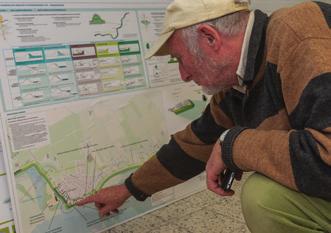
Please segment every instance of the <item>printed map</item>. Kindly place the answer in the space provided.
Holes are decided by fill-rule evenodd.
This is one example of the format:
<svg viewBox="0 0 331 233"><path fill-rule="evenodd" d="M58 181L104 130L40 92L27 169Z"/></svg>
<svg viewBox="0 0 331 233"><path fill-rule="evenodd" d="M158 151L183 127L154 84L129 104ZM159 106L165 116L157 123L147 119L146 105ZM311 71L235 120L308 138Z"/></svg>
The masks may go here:
<svg viewBox="0 0 331 233"><path fill-rule="evenodd" d="M12 148L12 166L15 172L16 196L22 226L25 232L97 232L124 220L129 219L156 206L153 202L138 203L132 199L120 210L121 214L104 219L100 219L94 206L80 207L75 206L76 201L105 187L121 183L136 169L149 158L165 143L169 140L166 115L174 115L174 112L167 111L163 99L166 92L151 91L141 94L132 94L125 96L118 96L99 101L87 101L39 111L30 111L23 114L11 115L7 120ZM202 100L195 101L200 110L191 109L192 117L202 112L204 104ZM188 122L187 111L185 116L176 116ZM201 94L195 93L197 99L201 98ZM194 92L185 92L192 96ZM26 143L14 143L19 140ZM26 128L30 129L25 136ZM38 138L35 142L32 138ZM26 137L26 141L21 138ZM21 140L16 139L20 136Z"/></svg>

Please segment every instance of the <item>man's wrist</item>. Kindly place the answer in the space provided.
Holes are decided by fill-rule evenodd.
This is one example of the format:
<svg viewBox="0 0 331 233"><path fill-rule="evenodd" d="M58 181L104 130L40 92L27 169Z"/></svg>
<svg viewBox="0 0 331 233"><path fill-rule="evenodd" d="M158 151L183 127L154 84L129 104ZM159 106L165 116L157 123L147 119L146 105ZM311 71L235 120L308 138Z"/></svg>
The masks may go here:
<svg viewBox="0 0 331 233"><path fill-rule="evenodd" d="M149 195L143 192L137 188L134 184L132 180L133 172L125 181L125 185L127 189L132 196L134 196L135 199L139 201L145 201L149 196Z"/></svg>
<svg viewBox="0 0 331 233"><path fill-rule="evenodd" d="M120 185L121 190L125 198L127 199L133 195L129 192L129 191L125 184L121 184L123 185Z"/></svg>
<svg viewBox="0 0 331 233"><path fill-rule="evenodd" d="M222 155L222 159L227 168L231 169L233 171L237 172L241 172L241 169L237 166L233 160L233 149L234 143L236 139L240 133L249 128L243 127L235 127L229 130L228 130L224 136L221 146Z"/></svg>

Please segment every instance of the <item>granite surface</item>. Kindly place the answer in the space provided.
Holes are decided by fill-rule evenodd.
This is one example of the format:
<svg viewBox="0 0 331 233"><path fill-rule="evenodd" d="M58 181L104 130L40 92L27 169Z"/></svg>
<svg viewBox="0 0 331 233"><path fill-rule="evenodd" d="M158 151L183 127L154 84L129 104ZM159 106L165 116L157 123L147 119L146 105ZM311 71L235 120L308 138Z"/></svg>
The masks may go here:
<svg viewBox="0 0 331 233"><path fill-rule="evenodd" d="M233 188L236 192L233 197L221 197L207 190L195 194L189 197L176 202L169 205L144 216L133 220L109 230L107 233L207 233L250 233L245 223L241 212L240 199L240 193L241 185L249 174L246 174L241 182L235 182Z"/></svg>

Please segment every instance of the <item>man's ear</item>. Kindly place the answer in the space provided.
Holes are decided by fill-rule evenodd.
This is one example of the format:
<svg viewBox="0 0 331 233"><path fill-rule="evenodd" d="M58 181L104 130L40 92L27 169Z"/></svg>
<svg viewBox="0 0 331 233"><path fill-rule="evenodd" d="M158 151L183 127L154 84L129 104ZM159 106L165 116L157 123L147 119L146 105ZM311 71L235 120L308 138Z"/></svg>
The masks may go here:
<svg viewBox="0 0 331 233"><path fill-rule="evenodd" d="M198 30L199 38L198 38L200 45L206 49L210 49L216 51L214 52L218 52L221 47L222 39L222 37L218 30L213 27L213 26L206 24L201 24L200 26L199 24Z"/></svg>

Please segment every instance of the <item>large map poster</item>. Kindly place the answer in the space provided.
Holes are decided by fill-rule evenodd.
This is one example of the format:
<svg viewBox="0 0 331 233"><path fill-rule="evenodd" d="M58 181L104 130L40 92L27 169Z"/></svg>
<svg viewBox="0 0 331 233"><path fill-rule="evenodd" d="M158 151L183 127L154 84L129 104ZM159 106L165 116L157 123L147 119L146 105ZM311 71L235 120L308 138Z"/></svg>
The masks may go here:
<svg viewBox="0 0 331 233"><path fill-rule="evenodd" d="M3 137L6 150L4 154L7 162L12 206L18 232L29 233L42 233L101 232L111 227L202 189L205 181L200 177L193 179L190 183L164 191L141 203L131 198L120 210L119 214L100 219L94 205L79 207L75 205L77 200L92 194L105 187L121 183L145 161L151 157L163 144L168 142L171 133L185 127L186 124L200 115L207 103L198 86L190 84L182 84L179 77L176 59L169 57L155 58L145 61L144 55L151 47L161 30L166 2L121 3L108 1L109 3L86 2L48 3L0 3L1 10L0 45L1 78L2 119ZM12 220L9 193L6 189L3 202L8 210L7 222ZM5 226L10 233L15 229ZM1 187L7 184L0 183Z"/></svg>

